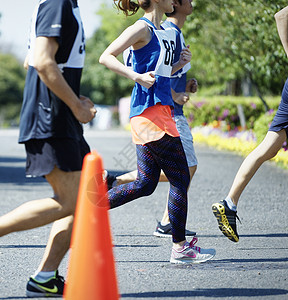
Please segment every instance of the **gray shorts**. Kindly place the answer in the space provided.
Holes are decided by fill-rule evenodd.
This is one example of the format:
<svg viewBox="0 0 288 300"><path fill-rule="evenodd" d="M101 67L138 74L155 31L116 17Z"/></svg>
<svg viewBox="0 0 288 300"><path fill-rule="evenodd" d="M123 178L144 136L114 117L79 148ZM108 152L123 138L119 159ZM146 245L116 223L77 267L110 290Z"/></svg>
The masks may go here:
<svg viewBox="0 0 288 300"><path fill-rule="evenodd" d="M55 166L56 166L61 170L66 172L81 171L82 167L83 160L86 154L90 152L89 146L83 137L79 141L74 139L66 138L56 138L38 139L34 139L30 140L25 143L25 147L27 156L26 161L26 177L39 177L47 175L52 171Z"/></svg>
<svg viewBox="0 0 288 300"><path fill-rule="evenodd" d="M188 165L188 167L196 166L198 163L195 152L193 142L193 137L187 121L186 117L182 115L175 115L174 118L176 122L176 126L178 131L179 132L181 141L183 146L187 161Z"/></svg>

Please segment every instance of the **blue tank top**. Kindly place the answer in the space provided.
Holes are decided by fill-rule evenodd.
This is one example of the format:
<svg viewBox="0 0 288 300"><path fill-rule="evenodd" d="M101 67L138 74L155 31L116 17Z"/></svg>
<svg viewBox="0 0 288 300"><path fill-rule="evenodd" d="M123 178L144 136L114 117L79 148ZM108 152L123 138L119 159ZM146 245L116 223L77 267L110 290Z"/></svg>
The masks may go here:
<svg viewBox="0 0 288 300"><path fill-rule="evenodd" d="M130 118L141 114L146 109L159 103L163 105L169 105L174 107L171 91L170 78L172 69L172 65L174 61L175 43L175 34L174 30L158 30L152 22L145 18L138 19L146 22L151 32L152 37L149 43L143 47L137 50L129 50L128 56L123 55L128 59L124 63L129 66L129 58L132 58L132 66L134 71L141 74L151 71L154 72L156 80L152 87L148 89L136 82L134 86L131 97Z"/></svg>

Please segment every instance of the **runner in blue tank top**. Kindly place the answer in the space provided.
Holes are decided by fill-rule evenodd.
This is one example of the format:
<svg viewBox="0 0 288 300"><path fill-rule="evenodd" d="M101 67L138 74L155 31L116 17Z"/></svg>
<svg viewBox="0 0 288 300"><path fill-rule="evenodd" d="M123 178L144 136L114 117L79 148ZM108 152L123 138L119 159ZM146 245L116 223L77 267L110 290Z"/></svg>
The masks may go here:
<svg viewBox="0 0 288 300"><path fill-rule="evenodd" d="M227 236L232 242L239 242L239 236L237 230L236 222L237 214L236 215L238 201L245 188L262 164L266 161L274 157L282 147L288 136L288 80L287 78L283 88L281 101L275 116L264 139L245 159L241 165L235 177L232 185L227 197L219 202L212 205L212 209L218 223L219 228L225 236ZM287 6L275 14L275 18L278 31L282 44L287 56L288 56L288 6Z"/></svg>
<svg viewBox="0 0 288 300"><path fill-rule="evenodd" d="M191 67L189 62L185 66L170 76L171 80L171 88L174 105L174 116L176 124L184 150L189 168L190 180L191 181L196 171L198 162L196 156L193 143L193 137L187 121L183 112L183 106L189 99L189 92L193 93L197 91L197 80L193 78L188 80L186 74ZM182 50L186 47L184 38L181 30L186 20L187 16L192 13L193 9L191 0L174 0L174 12L165 14L169 17L160 25L166 30L174 30L176 40L174 54L174 63L179 60ZM157 223L156 229L153 234L158 237L171 237L171 225L168 213L168 207L167 204L161 221ZM137 170L117 176L115 176L108 174L108 180L109 186L114 186L135 180L137 176ZM130 47L124 51L123 58L125 65L132 67L133 51ZM196 232L185 229L185 236L192 236L196 235ZM159 180L161 182L168 182L167 178L162 171Z"/></svg>
<svg viewBox="0 0 288 300"><path fill-rule="evenodd" d="M131 127L136 147L138 171L138 175L135 181L112 188L108 193L111 209L141 197L149 195L154 191L159 181L160 173L162 168L170 183L170 191L168 203L168 212L171 223L173 244L170 263L187 263L204 262L214 257L215 249L201 249L195 246L197 238L188 243L185 237L185 230L187 214L187 190L190 180L188 165L180 138L171 115L167 117L164 113L168 111L173 104L170 81L170 76L189 62L191 58L191 54L188 48L183 48L178 62L174 63L175 39L175 32L171 30L163 30L160 25L164 13L173 12L173 0L141 0L137 1L125 0L113 0L117 7L127 15L136 12L141 7L144 11L144 18L139 20L125 30L102 54L99 61L113 71L134 81L135 85L131 99ZM131 46L133 50L133 70L118 61L117 56ZM153 121L154 125L153 130L147 128L145 121L147 115L151 116L155 112L159 112L166 123L162 124L157 123L157 115ZM152 140L142 143L137 142L138 134L145 131L155 134L155 138L148 136ZM143 128L141 122L145 123Z"/></svg>
<svg viewBox="0 0 288 300"><path fill-rule="evenodd" d="M140 74L151 72L152 77L155 77L155 81L151 88L148 89L136 81L131 97L130 118L141 114L146 109L159 103L163 105L168 105L173 106L173 101L170 89L170 77L175 47L175 33L171 30L166 32L162 27L159 31L154 24L148 19L143 17L137 22L145 22L151 34L151 39L148 44L141 48L133 50L132 61L133 70ZM147 52L151 53L148 57Z"/></svg>

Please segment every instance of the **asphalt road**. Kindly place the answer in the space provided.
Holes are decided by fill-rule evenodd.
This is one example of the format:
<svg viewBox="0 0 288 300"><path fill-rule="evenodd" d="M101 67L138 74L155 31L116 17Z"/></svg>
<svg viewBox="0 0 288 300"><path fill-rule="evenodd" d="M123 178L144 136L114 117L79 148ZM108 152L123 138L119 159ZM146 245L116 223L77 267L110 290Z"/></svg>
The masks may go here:
<svg viewBox="0 0 288 300"><path fill-rule="evenodd" d="M235 174L244 158L227 152L220 152L206 147L196 146L199 165L189 191L189 207L187 228L196 231L199 239L198 244L202 247L214 247L217 252L215 258L207 263L185 266L176 266L169 263L171 247L171 240L166 238L157 238L152 235L156 225L156 220L160 220L165 206L168 184L160 182L153 195L140 199L109 212L113 236L118 284L122 299L274 299L288 299L288 248L287 187L288 171L283 170L270 163L264 164L247 187L239 203L238 214L242 222L238 227L240 238L239 243L233 243L221 234L211 210L211 204L226 196ZM25 288L28 277L33 274L39 263L49 234L50 224L40 228L4 236L0 240L0 299L25 299ZM29 200L42 198L51 195L51 189L43 179L27 179L24 174L25 162L24 147L17 144L18 130L0 130L0 215L4 214L20 204ZM92 149L96 149L102 157L106 169L118 173L134 169L136 165L134 148L129 133L121 131L98 131L86 128L86 137ZM68 254L58 270L63 275L67 274Z"/></svg>

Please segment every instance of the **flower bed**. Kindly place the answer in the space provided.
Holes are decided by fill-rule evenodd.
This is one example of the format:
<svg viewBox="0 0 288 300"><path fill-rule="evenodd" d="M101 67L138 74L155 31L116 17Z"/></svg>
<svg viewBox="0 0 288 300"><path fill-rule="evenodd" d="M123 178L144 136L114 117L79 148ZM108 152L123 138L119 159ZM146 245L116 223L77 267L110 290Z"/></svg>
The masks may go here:
<svg viewBox="0 0 288 300"><path fill-rule="evenodd" d="M208 145L214 147L219 150L227 150L232 151L245 156L249 154L257 145L254 135L252 131L238 131L224 132L217 128L214 128L213 125L208 125L206 126L200 126L192 129L193 138L196 143L203 143Z"/></svg>
<svg viewBox="0 0 288 300"><path fill-rule="evenodd" d="M193 138L195 143L205 144L209 146L213 147L219 150L226 150L234 152L240 155L246 156L256 148L258 144L255 135L252 130L235 130L228 132L223 132L221 129L213 127L213 125L207 125L205 126L199 126L192 129ZM276 162L280 166L288 170L288 159L287 144L285 143L282 148L278 153L272 160Z"/></svg>
<svg viewBox="0 0 288 300"><path fill-rule="evenodd" d="M184 112L187 119L191 126L192 127L210 124L220 121L225 121L228 131L240 126L244 127L243 121L245 123L245 129L253 129L255 122L261 115L265 114L265 107L259 98L255 97L248 97L218 96L216 97L192 97L191 101L184 106ZM277 110L280 101L280 97L271 97L266 100L270 109L273 111ZM242 120L244 116L246 120Z"/></svg>
<svg viewBox="0 0 288 300"><path fill-rule="evenodd" d="M208 99L203 99L195 98L190 104L185 107L185 114L192 130L195 143L203 143L221 150L226 150L235 152L246 157L262 141L266 134L280 102L280 97L271 98L267 101L270 108L265 114L264 106L258 98L225 97L216 97ZM288 168L288 161L287 142L272 160L284 168ZM240 105L241 111L238 110Z"/></svg>

